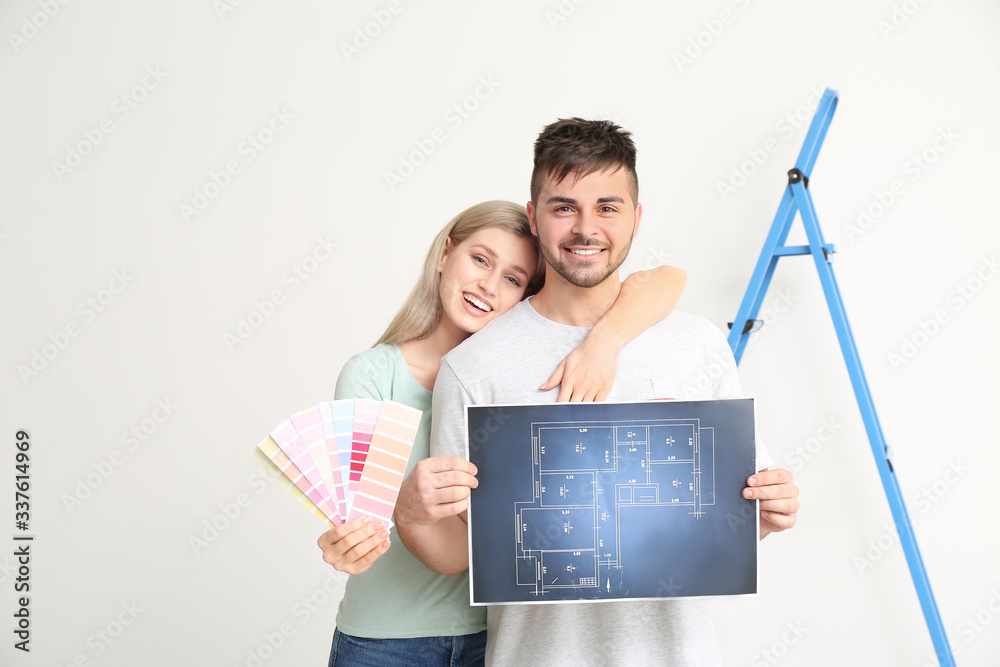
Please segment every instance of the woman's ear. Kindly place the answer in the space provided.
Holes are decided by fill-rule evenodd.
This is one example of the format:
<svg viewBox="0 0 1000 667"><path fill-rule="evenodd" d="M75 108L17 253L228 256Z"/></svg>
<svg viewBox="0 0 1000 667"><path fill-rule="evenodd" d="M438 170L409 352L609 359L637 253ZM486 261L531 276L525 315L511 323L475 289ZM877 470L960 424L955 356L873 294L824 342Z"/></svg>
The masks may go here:
<svg viewBox="0 0 1000 667"><path fill-rule="evenodd" d="M448 255L451 249L451 244L452 240L451 237L446 238L444 247L440 258L437 267L437 272L440 273L442 272Z"/></svg>

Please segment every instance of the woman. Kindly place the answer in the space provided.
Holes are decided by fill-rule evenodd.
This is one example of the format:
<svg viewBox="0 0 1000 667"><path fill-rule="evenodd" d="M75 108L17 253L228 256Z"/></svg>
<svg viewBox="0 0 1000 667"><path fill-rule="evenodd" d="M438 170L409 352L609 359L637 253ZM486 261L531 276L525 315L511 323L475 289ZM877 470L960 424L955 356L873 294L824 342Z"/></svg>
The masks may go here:
<svg viewBox="0 0 1000 667"><path fill-rule="evenodd" d="M509 202L491 201L474 206L456 216L437 236L427 256L420 279L404 305L374 347L348 360L337 381L336 398L387 398L424 411L406 473L429 454L431 392L443 355L542 285L544 266L523 207ZM381 523L360 518L325 532L318 540L325 561L350 575L339 611L329 665L482 665L485 648L485 608L468 605L468 576L446 577L428 569ZM603 400L612 387L616 355L623 344L672 310L684 286L684 272L671 266L630 275L609 314L594 327L587 339L560 364L540 390L560 389L559 400Z"/></svg>

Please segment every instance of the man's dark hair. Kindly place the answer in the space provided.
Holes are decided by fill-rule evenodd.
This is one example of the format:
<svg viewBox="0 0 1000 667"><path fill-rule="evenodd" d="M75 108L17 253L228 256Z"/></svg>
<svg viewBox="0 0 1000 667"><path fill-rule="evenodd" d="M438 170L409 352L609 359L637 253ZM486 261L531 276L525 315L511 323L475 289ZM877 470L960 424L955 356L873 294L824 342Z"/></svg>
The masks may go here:
<svg viewBox="0 0 1000 667"><path fill-rule="evenodd" d="M561 119L545 127L536 140L534 151L534 165L531 182L531 199L536 203L545 178L552 176L558 184L572 172L578 178L598 171L624 169L629 180L629 189L635 206L638 201L638 184L636 172L636 149L629 132L608 120L586 120L574 117L569 119Z"/></svg>

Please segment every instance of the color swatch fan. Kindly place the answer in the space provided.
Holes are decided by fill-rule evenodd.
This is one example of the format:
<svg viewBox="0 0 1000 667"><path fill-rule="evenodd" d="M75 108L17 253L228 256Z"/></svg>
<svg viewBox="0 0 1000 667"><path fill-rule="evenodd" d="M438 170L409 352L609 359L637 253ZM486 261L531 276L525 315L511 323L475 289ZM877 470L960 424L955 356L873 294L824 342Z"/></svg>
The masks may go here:
<svg viewBox="0 0 1000 667"><path fill-rule="evenodd" d="M286 487L296 499L329 527L366 516L381 520L390 525L395 504L421 417L422 411L391 401L377 401L369 399L347 399L320 403L280 421L259 444L256 453L276 476L280 472L288 482Z"/></svg>

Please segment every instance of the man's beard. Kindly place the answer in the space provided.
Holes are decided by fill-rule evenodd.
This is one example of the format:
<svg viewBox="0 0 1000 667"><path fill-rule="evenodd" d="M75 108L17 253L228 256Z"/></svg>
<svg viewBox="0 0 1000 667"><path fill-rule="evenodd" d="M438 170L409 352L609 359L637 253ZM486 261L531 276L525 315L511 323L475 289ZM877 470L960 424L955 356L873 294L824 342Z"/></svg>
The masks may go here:
<svg viewBox="0 0 1000 667"><path fill-rule="evenodd" d="M631 236L629 236L626 245L602 267L575 266L573 261L564 259L562 248L566 246L589 247L603 248L607 253L610 249L610 244L602 244L580 237L575 237L560 245L557 255L552 256L548 248L541 246L542 255L551 268L572 285L583 288L591 288L600 284L619 268L627 256L631 245Z"/></svg>

